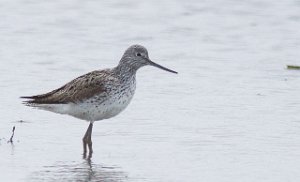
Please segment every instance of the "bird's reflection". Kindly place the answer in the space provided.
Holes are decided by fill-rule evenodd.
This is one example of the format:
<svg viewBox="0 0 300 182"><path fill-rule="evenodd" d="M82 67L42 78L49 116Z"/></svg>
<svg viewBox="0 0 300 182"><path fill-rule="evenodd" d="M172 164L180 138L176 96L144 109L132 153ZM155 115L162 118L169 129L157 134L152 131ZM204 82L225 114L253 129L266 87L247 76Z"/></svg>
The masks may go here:
<svg viewBox="0 0 300 182"><path fill-rule="evenodd" d="M48 166L44 166L43 170L32 173L28 181L65 181L92 182L114 182L127 181L127 174L121 171L115 166L106 166L98 164L94 164L90 158L86 158L82 163L70 162L58 162L54 165Z"/></svg>

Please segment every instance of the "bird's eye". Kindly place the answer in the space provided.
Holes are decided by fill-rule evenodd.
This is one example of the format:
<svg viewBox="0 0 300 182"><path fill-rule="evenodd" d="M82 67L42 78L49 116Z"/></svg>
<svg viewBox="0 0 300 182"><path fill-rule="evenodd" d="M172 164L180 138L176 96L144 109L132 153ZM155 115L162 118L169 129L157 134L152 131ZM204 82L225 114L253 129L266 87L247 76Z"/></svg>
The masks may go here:
<svg viewBox="0 0 300 182"><path fill-rule="evenodd" d="M141 56L141 53L137 53L136 56Z"/></svg>

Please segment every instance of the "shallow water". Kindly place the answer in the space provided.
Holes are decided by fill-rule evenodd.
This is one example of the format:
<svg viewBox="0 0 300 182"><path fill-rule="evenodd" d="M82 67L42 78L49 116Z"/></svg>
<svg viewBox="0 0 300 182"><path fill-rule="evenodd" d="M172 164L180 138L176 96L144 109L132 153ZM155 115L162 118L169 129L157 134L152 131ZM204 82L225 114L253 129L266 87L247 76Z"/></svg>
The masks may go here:
<svg viewBox="0 0 300 182"><path fill-rule="evenodd" d="M0 181L142 181L161 182L236 181L300 181L300 116L299 107L300 71L285 70L287 64L299 64L300 32L300 2L290 0L278 2L269 0L257 1L214 0L206 1L160 1L142 2L134 0L123 1L45 1L20 0L16 1L0 0L0 7L0 101ZM124 112L115 118L95 123L93 137L94 154L91 160L83 159L81 139L89 124L71 117L33 109L23 106L18 96L42 93L58 87L77 76L93 70L115 66L126 48L135 43L141 44L147 47L152 60L179 72L175 75L150 67L141 69L138 73L136 94L132 102ZM13 144L7 143L13 126L17 126Z"/></svg>

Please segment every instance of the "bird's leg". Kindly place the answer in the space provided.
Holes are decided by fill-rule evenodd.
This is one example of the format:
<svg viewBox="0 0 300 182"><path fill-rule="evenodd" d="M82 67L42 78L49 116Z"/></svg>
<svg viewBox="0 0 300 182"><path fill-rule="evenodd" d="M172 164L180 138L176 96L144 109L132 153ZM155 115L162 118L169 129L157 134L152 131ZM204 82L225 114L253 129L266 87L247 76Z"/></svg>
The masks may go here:
<svg viewBox="0 0 300 182"><path fill-rule="evenodd" d="M91 155L93 151L92 148L92 142L91 138L92 132L93 124L94 123L90 122L89 126L82 140L83 140L83 155L86 156L87 149L87 145L89 149L89 155Z"/></svg>

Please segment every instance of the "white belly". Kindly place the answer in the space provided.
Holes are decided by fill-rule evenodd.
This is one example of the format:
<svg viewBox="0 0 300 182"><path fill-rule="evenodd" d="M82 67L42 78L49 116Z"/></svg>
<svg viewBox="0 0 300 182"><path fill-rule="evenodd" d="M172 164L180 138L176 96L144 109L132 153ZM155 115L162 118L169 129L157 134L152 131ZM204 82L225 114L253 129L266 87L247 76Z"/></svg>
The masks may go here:
<svg viewBox="0 0 300 182"><path fill-rule="evenodd" d="M67 114L84 120L91 121L96 121L110 118L115 116L124 110L129 104L133 96L133 92L132 94L128 94L123 96L119 99L115 97L109 98L111 99L106 100L100 104L96 102L93 98L79 104L70 104L68 110Z"/></svg>
<svg viewBox="0 0 300 182"><path fill-rule="evenodd" d="M39 108L57 113L63 114L67 114L75 117L81 119L89 121L96 121L110 118L115 116L124 110L128 106L130 102L133 97L135 90L135 80L132 80L132 83L120 88L113 91L113 93L108 94L109 96L105 95L95 96L87 100L80 103L56 104L39 104L35 106Z"/></svg>

